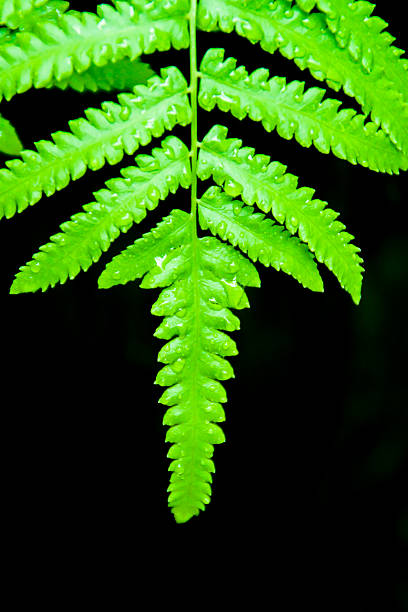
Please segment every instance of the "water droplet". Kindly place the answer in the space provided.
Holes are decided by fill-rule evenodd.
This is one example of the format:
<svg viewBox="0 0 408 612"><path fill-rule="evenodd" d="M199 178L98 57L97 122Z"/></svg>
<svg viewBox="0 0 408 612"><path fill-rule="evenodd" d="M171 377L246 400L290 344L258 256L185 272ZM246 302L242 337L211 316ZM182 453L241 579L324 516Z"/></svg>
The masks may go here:
<svg viewBox="0 0 408 612"><path fill-rule="evenodd" d="M266 253L265 249L261 248L258 253L258 259L262 262L265 258Z"/></svg>
<svg viewBox="0 0 408 612"><path fill-rule="evenodd" d="M183 369L185 365L185 360L180 358L179 358L172 364L172 368L175 373L180 373Z"/></svg>
<svg viewBox="0 0 408 612"><path fill-rule="evenodd" d="M184 473L184 468L182 463L180 462L173 466L173 471L179 474Z"/></svg>
<svg viewBox="0 0 408 612"><path fill-rule="evenodd" d="M218 233L219 233L222 238L227 228L226 223L222 221L222 222L219 223L216 228Z"/></svg>
<svg viewBox="0 0 408 612"><path fill-rule="evenodd" d="M129 107L123 107L120 113L120 117L122 120L126 120L129 119L131 112Z"/></svg>
<svg viewBox="0 0 408 612"><path fill-rule="evenodd" d="M211 297L208 301L209 301L210 305L213 310L221 310L222 308L222 307L217 301L215 297ZM213 347L215 343L213 339L212 342Z"/></svg>
<svg viewBox="0 0 408 612"><path fill-rule="evenodd" d="M241 193L242 189L241 185L237 182L231 179L229 179L225 181L224 188L225 192L229 195L233 197L237 196Z"/></svg>

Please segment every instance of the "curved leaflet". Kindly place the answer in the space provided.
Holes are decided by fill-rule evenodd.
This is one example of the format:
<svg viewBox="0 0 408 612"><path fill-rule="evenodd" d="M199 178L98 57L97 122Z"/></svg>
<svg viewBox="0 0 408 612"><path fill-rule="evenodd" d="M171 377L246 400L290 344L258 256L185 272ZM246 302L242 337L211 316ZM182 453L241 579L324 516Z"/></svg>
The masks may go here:
<svg viewBox="0 0 408 612"><path fill-rule="evenodd" d="M187 84L181 72L176 67L170 67L161 71L161 79L157 76L150 78L147 86L136 86L133 94L119 94L118 103L106 102L102 104L102 110L89 108L86 112L87 119L78 119L70 122L71 132L57 132L52 135L52 141L40 141L36 144L37 152L25 150L21 152L22 160L12 160L6 163L8 170L0 170L0 217L4 216L8 218L39 201L44 193L48 196L68 185L71 180L76 180L84 175L87 169L98 170L107 162L112 165L121 161L125 152L132 155L139 146L148 144L153 137L161 136L166 129L170 131L176 124L187 125L191 120L191 110L187 96Z"/></svg>
<svg viewBox="0 0 408 612"><path fill-rule="evenodd" d="M170 463L169 504L178 523L186 522L206 507L211 497L214 446L226 439L219 424L225 420L223 405L227 398L223 383L235 375L227 358L237 354L237 346L229 334L239 329L239 320L233 312L250 306L244 289L261 285L254 263L282 271L312 291L324 291L318 264L326 264L356 304L360 301L363 269L359 250L334 211L309 188L300 186L284 165L228 136L228 128L215 124L199 142L201 109L211 112L216 107L240 119L261 122L266 133L276 129L278 135L377 172L397 173L408 168L408 65L382 20L373 16L373 5L364 1L339 0L117 0L99 5L95 13L70 10L65 0L0 0L0 97L8 100L30 89L51 88L81 92L108 92L99 108L86 108L85 117L69 121L69 128L34 144L35 150L24 149L11 125L0 116L0 150L20 158L8 160L0 171L0 217L9 218L82 177L88 171L116 164L157 138L149 155L142 152L121 167L119 176L107 180L82 209L67 221L16 275L10 291L14 294L47 289L74 277L101 259L117 236L143 220L171 194L177 194L177 207L109 262L99 277L98 286L104 289L140 280L140 287L160 290L151 312L163 318L154 335L164 343L157 358L162 365L155 382L165 388L160 401L164 405ZM206 48L207 32L235 33L270 53L277 51L321 82L356 99L363 112L342 108L338 100L327 98L324 87L308 87L300 80L290 82L261 66L250 72L222 49ZM146 62L145 54L189 48L189 79L175 66L163 68L158 77ZM197 46L204 51L201 66L197 69ZM190 142L178 134L190 125ZM117 102L110 101L111 92L118 92ZM188 202L180 188L189 189ZM213 180L203 188L199 181ZM177 133L164 135L177 126Z"/></svg>

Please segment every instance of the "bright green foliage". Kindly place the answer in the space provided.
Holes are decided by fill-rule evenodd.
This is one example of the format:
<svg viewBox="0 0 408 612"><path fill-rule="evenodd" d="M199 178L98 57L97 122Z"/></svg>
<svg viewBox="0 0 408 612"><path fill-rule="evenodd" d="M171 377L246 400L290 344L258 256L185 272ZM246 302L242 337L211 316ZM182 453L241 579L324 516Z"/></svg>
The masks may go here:
<svg viewBox="0 0 408 612"><path fill-rule="evenodd" d="M3 0L0 4L0 24L4 24L12 28L18 28L24 21L27 16L34 12L37 7L41 7L47 3L47 0Z"/></svg>
<svg viewBox="0 0 408 612"><path fill-rule="evenodd" d="M49 0L47 3L33 8L30 12L22 13L15 13L14 18L11 22L15 25L4 27L0 27L0 44L9 43L16 43L21 37L21 32L31 32L45 22L49 22L57 23L61 15L69 9L69 2L62 0Z"/></svg>
<svg viewBox="0 0 408 612"><path fill-rule="evenodd" d="M408 92L404 73L408 62L399 58L405 52L391 44L396 40L392 35L384 31L388 24L383 19L372 15L376 5L364 0L295 0L302 10L310 11L316 3L318 8L326 14L326 21L330 31L334 33L338 44L342 48L347 48L352 58L361 63L364 69L368 72L378 69L384 70L386 79L390 81L391 86L398 90L402 87L401 93L405 101L408 101Z"/></svg>
<svg viewBox="0 0 408 612"><path fill-rule="evenodd" d="M277 162L270 163L270 158L265 155L254 155L254 149L247 147L241 147L242 141L238 139L227 139L227 128L214 125L201 144L197 175L204 180L211 176L233 197L240 195L245 203L251 206L255 204L265 213L271 212L278 222L284 224L291 233L298 232L300 239L306 243L319 261L325 264L335 274L342 286L349 292L356 303L360 301L362 274L361 259L358 255L359 249L349 242L354 237L344 231L344 225L336 220L338 213L326 207L326 202L313 199L314 190L306 187L298 188L298 178L285 172L287 168Z"/></svg>
<svg viewBox="0 0 408 612"><path fill-rule="evenodd" d="M121 171L123 178L109 180L106 184L107 189L103 189L95 193L95 202L84 206L85 212L76 214L70 220L61 226L62 232L51 237L52 242L40 247L40 252L34 255L34 260L22 267L11 288L11 293L34 291L40 288L44 291L58 282L64 283L68 278L73 279L81 270L87 270L92 263L98 261L103 251L107 250L112 242L121 232L125 232L135 223L139 223L146 215L147 210L154 210L160 199L164 200L170 192L175 193L180 185L186 188L191 184L189 153L188 149L178 138L170 136L163 140L162 148L154 148L152 156L140 155L136 157L137 167L132 166Z"/></svg>
<svg viewBox="0 0 408 612"><path fill-rule="evenodd" d="M87 169L98 170L107 162L111 164L118 163L123 157L124 153L131 154L141 145L145 146L150 142L153 136L158 137L167 129L172 129L176 123L187 125L192 117L186 92L187 84L179 69L172 67L162 70L162 79L156 76L149 80L149 86L137 85L133 94L119 94L118 99L119 103L108 102L102 103L102 110L90 108L85 111L87 118L70 121L71 132L57 132L52 135L52 141L40 141L36 143L37 152L25 150L21 152L22 160L12 160L6 163L9 169L0 170L0 217L4 216L8 218L39 201L44 193L48 196L68 185L71 180L75 180L83 176Z"/></svg>
<svg viewBox="0 0 408 612"><path fill-rule="evenodd" d="M100 288L109 288L115 285L128 283L142 277L164 257L164 260L170 249L181 245L181 238L187 234L191 234L191 217L183 211L174 208L170 216L165 218L154 228L116 257L108 264L99 278L98 283Z"/></svg>
<svg viewBox="0 0 408 612"><path fill-rule="evenodd" d="M233 377L233 371L225 357L237 354L235 343L223 332L239 330L239 321L230 309L239 309L250 306L242 286L259 286L259 277L253 265L236 250L214 238L197 239L190 215L180 210L174 210L171 216L112 261L100 278L101 286L110 286L143 277L141 288L165 288L152 308L152 314L166 317L154 334L167 342L160 351L158 360L166 365L157 373L156 384L169 387L158 400L169 408L164 417L164 424L170 425L165 441L173 443L168 456L172 459L169 504L172 508L177 522L186 522L210 501L213 464L213 445L224 441L224 435L217 423L226 419L222 405L226 400L226 393L220 382Z"/></svg>
<svg viewBox="0 0 408 612"><path fill-rule="evenodd" d="M323 284L311 252L296 237L292 237L290 233L261 213L254 213L251 207L243 206L242 202L236 201L216 187L212 187L204 193L199 202L200 225L204 230L209 228L214 235L218 235L223 239L229 241L233 246L237 246L255 262L259 261L266 266L273 266L277 271L281 270L295 277L303 286L315 291L323 291Z"/></svg>
<svg viewBox="0 0 408 612"><path fill-rule="evenodd" d="M163 365L155 382L166 388L160 400L164 404L171 473L169 502L177 522L188 521L210 502L214 445L225 440L219 424L225 419L226 391L221 383L234 375L226 358L238 354L235 342L226 334L239 329L239 320L231 310L249 306L244 287L258 287L260 282L254 263L281 270L312 291L324 291L318 264L327 265L356 304L360 300L363 269L359 250L334 211L308 187L298 187L298 180L285 166L228 135L228 127L215 125L198 141L197 122L202 109L211 113L215 106L239 118L261 122L266 132L276 129L279 136L377 172L397 173L408 168L408 64L385 30L386 22L372 15L373 5L365 1L329 0L116 0L100 5L95 13L73 11L61 0L0 0L0 98L8 99L31 88L70 88L76 91L118 91L118 102L104 101L99 109L86 108L84 118L70 120L68 131L57 131L24 151L13 127L0 117L0 152L21 157L6 161L0 172L0 217L9 218L82 177L88 171L116 164L156 138L164 138L149 154L143 153L93 194L93 200L70 218L17 274L10 291L14 294L44 290L73 278L99 260L117 236L143 220L171 193L177 193L178 207L106 265L98 284L105 289L141 279L141 288L161 289L151 313L164 318L154 335L166 342L157 357ZM270 74L268 68L258 68L250 74L222 49L207 49L198 71L195 40L200 29L205 52L206 31L236 32L270 53L278 51L321 82L358 100L363 113L344 108L321 87L306 88L304 82ZM158 77L141 56L171 49L190 49L190 80L175 66L164 67ZM167 130L192 124L189 146L179 135L164 135ZM182 210L184 201L180 187L191 190L188 210ZM213 180L201 193L199 181Z"/></svg>
<svg viewBox="0 0 408 612"><path fill-rule="evenodd" d="M83 72L92 64L102 66L110 62L114 62L126 57L134 59L144 53L167 50L173 46L177 49L188 47L188 33L185 15L188 5L187 0L180 0L167 10L158 2L138 7L122 2L117 3L117 10L105 4L99 6L97 15L91 13L70 11L60 17L57 25L53 22L40 22L33 32L23 32L15 42L3 46L0 56L0 95L9 100L17 93L21 93L33 87L38 88L44 87L54 81L65 80L75 72Z"/></svg>
<svg viewBox="0 0 408 612"><path fill-rule="evenodd" d="M261 68L254 71L250 76L242 65L236 69L236 60L232 57L224 61L224 49L210 49L204 57L200 67L202 76L199 100L200 106L211 111L216 104L222 111L230 111L236 118L243 119L247 115L255 121L260 121L267 132L276 129L281 137L288 139L295 137L301 146L310 147L312 143L320 152L333 154L352 163L368 167L372 170L397 174L401 167L405 171L408 167L408 158L395 148L385 133L379 130L373 122L365 123L366 117L351 109L338 110L342 102L331 99L322 100L326 92L322 88L314 87L304 91L304 82L294 81L288 84L285 78L277 77L268 80L269 71Z"/></svg>
<svg viewBox="0 0 408 612"><path fill-rule="evenodd" d="M115 63L111 63L104 66L99 66L91 65L85 72L79 73L75 73L67 79L62 81L50 83L47 88L57 87L64 90L70 88L79 92L88 91L98 92L99 91L131 91L136 84L146 84L149 78L155 74L149 65L139 60L138 58L132 61L127 58L123 58Z"/></svg>
<svg viewBox="0 0 408 612"><path fill-rule="evenodd" d="M15 129L10 122L0 115L0 152L9 155L19 155L23 148Z"/></svg>
<svg viewBox="0 0 408 612"><path fill-rule="evenodd" d="M259 42L265 51L273 54L277 49L286 57L293 60L302 69L308 69L313 77L321 81L325 80L330 87L337 91L341 88L361 104L364 114L371 113L372 121L383 128L395 145L408 155L408 113L399 91L401 87L391 86L382 69L378 68L368 73L360 62L355 62L346 49L341 48L327 25L325 17L322 13L305 13L298 7L287 0L277 0L272 4L267 0L200 0L199 27L206 31L220 30L226 32L234 31L254 43ZM406 74L403 76L403 88L408 87Z"/></svg>

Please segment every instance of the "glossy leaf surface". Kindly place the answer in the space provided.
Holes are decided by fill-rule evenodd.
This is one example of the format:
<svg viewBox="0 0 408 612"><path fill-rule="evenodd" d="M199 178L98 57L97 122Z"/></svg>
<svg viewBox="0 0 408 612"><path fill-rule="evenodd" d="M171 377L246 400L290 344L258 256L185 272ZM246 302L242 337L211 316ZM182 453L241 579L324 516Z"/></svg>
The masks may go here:
<svg viewBox="0 0 408 612"><path fill-rule="evenodd" d="M111 178L49 240L17 274L10 293L44 291L75 277L101 259L116 238L143 220L173 193L178 204L155 224L107 264L98 278L100 289L139 281L142 288L160 290L151 312L163 318L154 335L165 342L157 359L163 364L155 382L166 388L160 400L164 405L170 463L169 503L177 522L185 522L205 508L211 496L214 445L225 441L219 423L225 420L223 405L227 398L223 382L235 375L227 358L237 354L236 342L227 334L239 329L239 318L231 311L249 307L245 287L258 287L260 283L255 264L283 271L312 292L324 291L318 264L327 265L356 304L360 301L363 271L360 251L336 213L278 161L270 160L272 138L264 138L262 155L236 138L228 138L228 127L214 125L203 138L199 116L217 108L244 122L259 121L266 133L275 130L279 136L376 172L395 174L408 168L408 66L383 20L373 15L375 6L365 1L335 0L116 0L98 5L96 12L70 10L65 0L0 0L0 98L14 104L14 96L32 89L72 90L79 92L108 92L99 108L84 109L85 117L69 121L69 129L57 131L24 150L12 125L0 117L0 152L20 158L7 160L0 172L0 217L9 218L82 177L88 171L114 165L158 137L152 148L125 162L116 178ZM271 54L279 52L320 83L354 98L362 112L341 107L340 101L328 97L326 89L271 73L274 59L251 63L251 73L227 51L212 47L207 32L235 33ZM185 56L156 74L155 61L144 56L156 52L189 49L189 63ZM198 69L197 47L203 58ZM176 135L164 135L178 125ZM188 199L180 188L189 189ZM187 137L181 132L190 125ZM110 99L118 92L117 102Z"/></svg>
<svg viewBox="0 0 408 612"><path fill-rule="evenodd" d="M133 154L138 147L148 144L153 136L158 137L178 123L186 126L191 120L191 111L186 91L187 84L183 76L177 68L171 67L162 70L161 79L157 76L149 80L148 86L138 85L132 94L119 94L118 103L104 102L101 109L87 109L86 114L87 118L70 121L70 132L57 132L52 135L52 141L39 141L36 145L37 152L25 150L21 153L22 160L12 160L5 163L9 168L0 170L0 215L8 218L39 201L43 194L49 196L67 186L71 180L76 180L84 175L88 168L98 170L107 162L112 165L122 160L124 153Z"/></svg>
<svg viewBox="0 0 408 612"><path fill-rule="evenodd" d="M284 224L291 233L297 233L302 241L306 242L318 261L324 263L336 276L342 286L349 292L356 303L360 301L362 277L361 259L358 254L360 249L350 242L353 236L344 231L345 227L341 222L337 221L338 213L326 207L326 202L313 198L314 190L306 187L298 188L298 178L286 172L286 167L277 162L270 163L270 158L265 155L254 155L254 149L242 146L241 139L227 139L227 128L220 126L214 126L203 140L200 150L198 174L203 180L211 176L232 196L240 195L245 203L251 206L255 204L265 213L271 212L278 222Z"/></svg>
<svg viewBox="0 0 408 612"><path fill-rule="evenodd" d="M156 383L167 388L159 401L169 407L162 422L169 427L165 440L172 443L168 456L173 460L169 468L172 472L169 488L169 503L177 522L185 522L202 510L210 502L212 476L214 465L212 458L215 444L224 442L225 437L217 423L226 420L222 404L226 402L226 393L221 383L235 374L225 357L237 354L235 343L223 332L239 330L239 321L230 308L241 309L249 305L243 286L259 286L259 278L253 265L237 251L213 238L196 238L193 231L192 217L181 210L174 210L170 216L111 262L100 278L100 286L106 287L143 277L141 288L164 288L152 309L152 313L165 319L154 334L167 342L160 351L158 359L164 366L157 375Z"/></svg>

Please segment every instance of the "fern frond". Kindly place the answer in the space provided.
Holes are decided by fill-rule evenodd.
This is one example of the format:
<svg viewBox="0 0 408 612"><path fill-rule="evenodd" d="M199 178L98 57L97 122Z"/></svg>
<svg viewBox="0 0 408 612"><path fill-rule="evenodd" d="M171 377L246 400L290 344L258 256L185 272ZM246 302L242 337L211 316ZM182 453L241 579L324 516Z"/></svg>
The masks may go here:
<svg viewBox="0 0 408 612"><path fill-rule="evenodd" d="M145 277L141 287L162 286L171 282L170 288L164 290L152 309L153 314L166 317L164 325L160 326L155 335L167 339L170 332L172 338L159 352L159 361L167 365L157 374L156 383L169 387L158 401L171 408L165 414L163 423L170 426L165 440L174 444L167 455L173 460L169 468L172 472L169 488L169 503L177 522L185 522L201 511L210 500L212 474L215 470L212 458L214 444L222 443L225 438L221 429L216 423L226 420L221 403L227 402L225 391L220 382L235 376L225 357L235 353L236 347L223 332L239 329L239 320L231 313L230 308L241 309L249 305L242 286L259 286L259 277L253 265L237 251L213 238L203 238L198 241L195 254L193 245L187 247L181 259L190 258L190 267L185 267L184 262L174 271L172 261L164 262L163 273L159 266ZM177 320L182 321L178 328L174 327Z"/></svg>
<svg viewBox="0 0 408 612"><path fill-rule="evenodd" d="M48 0L2 0L0 3L0 24L4 24L12 28L17 28L23 19L37 8L42 6L48 2Z"/></svg>
<svg viewBox="0 0 408 612"><path fill-rule="evenodd" d="M21 267L10 290L10 293L34 292L39 289L43 291L59 282L64 283L68 278L73 279L81 270L86 270L100 258L120 232L127 232L134 223L139 223L146 215L146 210L153 210L170 192L175 193L180 185L185 188L189 187L191 180L189 151L182 141L172 135L163 140L161 148L154 148L151 155L137 155L136 160L137 167L133 166L120 170L123 178L111 179L105 183L107 188L94 192L95 202L84 206L85 211L74 215L71 220L61 225L62 232L51 237L51 242L43 245L30 262Z"/></svg>
<svg viewBox="0 0 408 612"><path fill-rule="evenodd" d="M292 6L285 0L276 0L272 3L268 0L201 0L199 7L199 28L206 31L220 30L226 32L234 31L254 43L259 42L264 50L273 54L277 49L286 57L293 60L301 69L308 69L315 78L321 81L325 80L330 87L337 91L342 87L346 94L355 98L362 107L364 114L371 114L372 121L383 129L398 148L408 155L408 106L403 102L398 88L392 87L381 69L374 69L369 73L353 60L347 50L340 47L326 24L325 17L322 13L304 13L297 5ZM408 82L408 74L404 74L404 87Z"/></svg>
<svg viewBox="0 0 408 612"><path fill-rule="evenodd" d="M271 266L277 270L281 270L297 279L303 286L314 291L323 291L323 284L311 251L295 237L261 213L254 213L251 207L243 206L241 202L234 200L218 187L210 187L199 200L199 211L200 225L204 230L209 228L212 233L238 247L249 256L252 261L258 261L266 266Z"/></svg>
<svg viewBox="0 0 408 612"><path fill-rule="evenodd" d="M178 49L189 47L189 40L186 16L189 3L185 0L178 0L170 5L154 2L139 8L124 2L119 3L116 10L108 5L98 5L98 14L70 11L59 18L58 24L45 22L38 25L34 32L25 32L18 34L15 43L5 44L0 47L0 96L9 100L17 93L21 93L33 87L38 88L44 87L54 81L65 80L75 72L84 72L92 64L99 66L125 58L134 59L144 53L167 50L172 46Z"/></svg>
<svg viewBox="0 0 408 612"><path fill-rule="evenodd" d="M10 122L0 115L0 152L9 155L19 155L23 148L23 146L17 134L15 129Z"/></svg>
<svg viewBox="0 0 408 612"><path fill-rule="evenodd" d="M29 13L24 15L18 22L18 29L13 29L6 26L0 28L0 46L11 43L15 44L22 32L28 32L32 31L46 21L51 22L57 22L61 15L69 9L69 3L63 0L49 0L46 4L34 9Z"/></svg>
<svg viewBox="0 0 408 612"><path fill-rule="evenodd" d="M243 66L236 67L237 60L233 58L224 59L224 49L209 49L203 58L200 69L202 75L198 100L201 107L210 112L216 104L222 111L231 111L234 116L242 120L247 115L255 121L261 121L266 131L271 132L274 128L285 140L295 137L298 143L306 147L313 145L322 153L331 153L354 164L360 164L373 170L392 174L408 168L408 158L393 146L386 133L382 131L373 123L365 123L366 117L351 109L339 109L341 102L333 99L323 99L326 90L316 87L304 91L304 82L294 81L287 84L285 78L277 77L268 80L269 71L261 67L249 75Z"/></svg>
<svg viewBox="0 0 408 612"><path fill-rule="evenodd" d="M165 287L152 308L152 314L166 317L155 333L157 337L168 341L159 353L158 360L166 365L157 374L156 384L169 387L158 401L169 407L162 422L170 427L165 439L172 444L167 456L173 460L169 468L172 472L169 488L169 502L177 522L185 522L205 508L210 501L212 476L214 464L211 459L215 444L224 442L224 435L217 423L226 420L222 405L226 400L225 390L220 382L233 377L233 370L224 357L237 354L235 343L223 332L239 329L239 321L229 308L241 309L249 305L242 286L259 286L259 278L255 268L244 256L230 246L210 237L196 239L191 216L181 211L172 211L177 213L183 232L177 234L178 244L172 238L180 227L171 219L168 227L159 224L154 234L147 235L112 261L104 285L111 286L116 273L121 283L124 279L144 276L141 287L146 288ZM186 222L190 227L189 232L184 231ZM169 250L169 238L173 248Z"/></svg>
<svg viewBox="0 0 408 612"><path fill-rule="evenodd" d="M212 128L201 143L197 173L203 181L212 176L217 184L224 186L225 191L233 197L240 195L244 202L249 205L256 204L265 213L270 211L278 222L285 225L292 234L298 232L300 239L306 242L318 261L325 264L335 275L343 288L349 292L356 304L360 299L363 268L361 266L362 261L358 254L360 249L349 242L354 237L344 231L345 226L336 219L339 214L326 207L326 202L313 199L314 189L297 187L298 178L286 172L286 167L277 162L270 163L270 157L266 155L254 155L254 149L242 146L242 141L238 139L227 139L227 128L217 125Z"/></svg>
<svg viewBox="0 0 408 612"><path fill-rule="evenodd" d="M61 15L69 9L69 2L62 0L49 0L47 3L38 7L33 9L31 12L19 17L16 21L16 29L10 29L10 27L6 27L0 28L0 45L2 44L14 42L17 40L19 33L32 31L46 21L51 22L57 22Z"/></svg>
<svg viewBox="0 0 408 612"><path fill-rule="evenodd" d="M56 87L63 90L69 88L79 92L90 91L94 92L101 91L130 91L138 84L146 84L149 78L153 76L155 73L148 64L141 61L139 59L131 60L125 58L114 63L110 63L103 66L90 66L85 72L79 73L75 73L67 79L62 81L58 81L48 84L46 88L51 88Z"/></svg>
<svg viewBox="0 0 408 612"><path fill-rule="evenodd" d="M408 82L406 72L406 59L401 59L404 51L392 45L396 38L384 30L389 25L383 19L372 15L375 5L367 1L333 0L318 0L317 4L320 10L326 14L326 21L329 28L336 38L337 42L342 48L346 48L354 60L360 63L367 72L377 69L383 71L385 77L396 92L400 93L404 100L408 102Z"/></svg>
<svg viewBox="0 0 408 612"><path fill-rule="evenodd" d="M98 286L105 289L120 284L124 284L142 277L175 247L179 247L185 234L191 232L191 216L178 209L174 209L169 216L163 219L157 226L137 240L118 255L108 264L98 279Z"/></svg>
<svg viewBox="0 0 408 612"><path fill-rule="evenodd" d="M8 218L39 201L44 193L48 196L68 185L71 179L75 180L83 176L87 169L96 170L102 167L105 163L116 164L123 158L124 153L133 154L140 145L147 145L153 136L158 137L178 124L185 125L191 122L191 110L187 94L187 83L180 71L175 66L161 70L161 79L157 76L150 78L147 86L141 85L135 86L133 94L119 94L118 99L119 103L108 102L102 103L102 110L92 108L85 111L88 121L82 118L68 122L72 133L58 132L52 134L53 141L40 141L36 144L37 152L24 150L21 154L22 160L11 160L5 163L9 169L0 169L0 219L3 215Z"/></svg>

